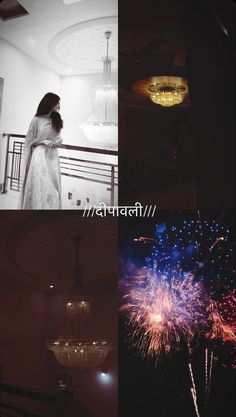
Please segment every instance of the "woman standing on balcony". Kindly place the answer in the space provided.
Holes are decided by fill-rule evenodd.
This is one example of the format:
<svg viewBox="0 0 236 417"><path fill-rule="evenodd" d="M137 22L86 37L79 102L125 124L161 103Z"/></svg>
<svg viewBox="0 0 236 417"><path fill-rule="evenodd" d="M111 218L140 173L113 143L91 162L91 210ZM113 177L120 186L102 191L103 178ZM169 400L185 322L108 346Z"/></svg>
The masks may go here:
<svg viewBox="0 0 236 417"><path fill-rule="evenodd" d="M61 180L59 158L57 147L63 142L60 136L60 132L63 126L63 122L59 113L60 107L60 97L53 93L47 93L39 103L36 115L32 120L25 140L23 162L21 172L21 181L22 187L20 195L20 209L61 209Z"/></svg>

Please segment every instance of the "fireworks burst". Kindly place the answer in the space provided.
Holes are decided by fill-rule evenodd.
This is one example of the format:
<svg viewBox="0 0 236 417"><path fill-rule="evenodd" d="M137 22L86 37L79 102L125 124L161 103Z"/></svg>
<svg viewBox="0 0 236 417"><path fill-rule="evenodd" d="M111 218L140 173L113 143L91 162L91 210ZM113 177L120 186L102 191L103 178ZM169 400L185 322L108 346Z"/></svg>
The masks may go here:
<svg viewBox="0 0 236 417"><path fill-rule="evenodd" d="M232 288L234 284L233 251L231 245L231 233L228 228L220 224L215 220L202 220L199 212L196 220L182 220L178 226L164 223L156 224L154 236L148 237L143 236L133 238L137 245L145 245L150 248L150 255L145 260L145 267L138 273L133 269L130 275L121 281L121 287L126 288L121 309L127 313L127 320L131 329L129 333L132 343L145 358L145 353L150 356L159 356L163 353L168 353L179 348L182 342L190 340L199 332L210 340L220 339L224 342L236 342L236 330L235 311L236 303L235 292L229 289L226 296L222 296L222 288L226 285Z"/></svg>
<svg viewBox="0 0 236 417"><path fill-rule="evenodd" d="M235 321L235 317L231 316L232 315L228 316L229 312L230 305L224 301L218 303L214 300L210 300L209 306L206 308L209 314L208 318L208 322L210 330L206 333L206 337L212 340L221 340L224 342L230 342L236 344L236 339L235 328L236 324ZM235 309L230 310L232 314L233 311L235 316ZM223 309L221 314L220 309ZM227 311L227 316L226 314Z"/></svg>
<svg viewBox="0 0 236 417"><path fill-rule="evenodd" d="M226 352L227 361L231 366L236 367L234 355L236 343L236 306L235 275L232 242L232 232L226 227L214 220L202 220L199 211L197 219L184 220L175 225L161 223L155 226L155 235L148 237L133 237L136 247L144 244L149 253L145 259L144 266L141 260L137 259L138 268L136 269L134 260L124 263L124 274L120 282L120 286L122 294L122 304L120 310L124 312L126 321L128 325L128 342L143 359L149 358L154 359L156 364L161 357L167 356L183 347L188 346L188 366L191 383L190 389L196 415L200 417L199 404L192 363L192 357L196 347L202 342L205 348L204 365L205 393L204 404L206 414L210 395L214 363L217 358L225 367L222 352ZM195 340L200 342L195 344Z"/></svg>
<svg viewBox="0 0 236 417"><path fill-rule="evenodd" d="M228 336L227 340L236 343L236 290L230 291L226 288L227 292L228 293L223 295L221 300L218 303L218 309L220 316L221 314L222 322L224 327L227 332Z"/></svg>
<svg viewBox="0 0 236 417"><path fill-rule="evenodd" d="M223 367L230 366L235 369L236 367L236 357L235 353L236 343L236 306L235 291L230 291L226 294L222 294L220 301L211 299L207 307L207 311L208 315L207 320L207 329L205 332L205 337L211 342L211 346L215 353L217 358L219 359Z"/></svg>
<svg viewBox="0 0 236 417"><path fill-rule="evenodd" d="M187 274L177 270L167 274L151 271L147 268L142 268L130 284L130 289L124 297L124 303L121 309L127 313L128 321L130 328L130 338L142 357L148 356L156 359L164 354L167 355L173 351L178 350L183 343L186 343L194 337L200 330L204 323L205 299L204 291L201 282L196 281L192 273Z"/></svg>
<svg viewBox="0 0 236 417"><path fill-rule="evenodd" d="M181 268L186 272L191 271L202 281L204 285L214 296L219 291L219 287L223 284L231 287L235 285L233 258L233 249L231 245L232 234L228 228L218 223L214 220L199 220L183 220L180 225L167 225L163 223L156 225L155 236L155 242L152 248L151 255L149 259L150 265L156 260L158 268L161 272L166 266L169 269L177 266Z"/></svg>

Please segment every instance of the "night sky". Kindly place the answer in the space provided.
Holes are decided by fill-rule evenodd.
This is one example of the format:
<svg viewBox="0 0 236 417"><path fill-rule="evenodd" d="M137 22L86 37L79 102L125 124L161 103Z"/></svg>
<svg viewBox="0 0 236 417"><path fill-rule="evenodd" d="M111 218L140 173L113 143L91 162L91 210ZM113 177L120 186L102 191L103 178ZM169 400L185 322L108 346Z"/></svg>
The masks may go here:
<svg viewBox="0 0 236 417"><path fill-rule="evenodd" d="M194 270L195 279L200 281L208 294L218 302L222 301L222 297L226 297L226 303L232 303L232 296L235 286L234 262L235 258L235 226L233 213L229 211L175 211L160 211L154 219L120 219L119 225L120 231L120 304L134 272L135 268L151 267L155 258L158 270L171 269L179 262L181 270ZM131 415L140 416L151 414L159 417L196 416L193 401L190 390L191 381L188 369L189 353L186 345L183 341L177 350L167 357L163 357L157 360L147 357L142 359L138 351L130 342L130 329L125 312L120 312L119 323L119 383L120 417ZM218 416L231 417L235 415L234 391L235 387L235 344L224 342L218 339L212 340L201 335L194 341L191 360L197 392L199 416L217 417ZM206 413L204 404L205 376L204 356L207 349L214 352L211 384L211 388ZM225 320L231 316L231 324L235 326L235 303L220 310ZM166 256L163 267L163 256ZM198 245L194 244L198 239ZM201 227L202 236L199 231Z"/></svg>

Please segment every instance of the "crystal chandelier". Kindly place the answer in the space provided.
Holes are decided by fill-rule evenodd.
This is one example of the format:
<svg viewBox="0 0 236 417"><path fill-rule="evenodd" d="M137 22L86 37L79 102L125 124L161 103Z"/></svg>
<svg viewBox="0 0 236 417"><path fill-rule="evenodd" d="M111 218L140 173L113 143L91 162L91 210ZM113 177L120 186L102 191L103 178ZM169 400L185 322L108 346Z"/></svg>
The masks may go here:
<svg viewBox="0 0 236 417"><path fill-rule="evenodd" d="M75 367L82 369L86 369L94 367L98 367L105 359L108 353L112 350L113 346L106 340L97 340L93 341L78 339L78 340L71 338L72 339L66 338L67 339L59 338L56 340L52 341L47 344L48 349L53 351L57 360L60 364L64 366Z"/></svg>
<svg viewBox="0 0 236 417"><path fill-rule="evenodd" d="M111 36L111 31L106 31L105 36L107 43L106 56L102 58L103 64L103 86L97 86L95 93L95 99L91 114L87 121L79 124L79 125L83 130L87 138L92 142L94 142L101 147L109 149L117 149L118 145L118 107L117 88L111 84L111 65L112 59L109 55L109 40Z"/></svg>
<svg viewBox="0 0 236 417"><path fill-rule="evenodd" d="M78 264L77 250L76 251L76 264L74 270L74 281L75 289L70 297L66 302L66 311L68 322L67 334L62 335L56 339L51 340L46 343L46 347L53 352L58 362L63 366L79 368L79 370L97 367L104 361L107 355L114 347L111 341L97 336L91 318L91 307L90 298L81 295L82 285L82 279L81 270ZM78 248L79 239L78 236L73 239L77 249Z"/></svg>
<svg viewBox="0 0 236 417"><path fill-rule="evenodd" d="M169 76L157 76L137 81L133 86L133 89L136 93L149 96L152 102L153 102L164 107L170 107L182 103L188 94L188 85L186 79L181 77Z"/></svg>

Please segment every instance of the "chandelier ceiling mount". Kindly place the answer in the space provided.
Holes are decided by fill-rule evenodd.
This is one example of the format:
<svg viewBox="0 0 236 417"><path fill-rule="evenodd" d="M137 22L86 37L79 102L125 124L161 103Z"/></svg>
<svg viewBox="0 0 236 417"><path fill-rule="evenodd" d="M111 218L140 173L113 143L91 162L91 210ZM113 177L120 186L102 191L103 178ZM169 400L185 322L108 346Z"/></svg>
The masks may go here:
<svg viewBox="0 0 236 417"><path fill-rule="evenodd" d="M112 58L109 54L109 43L112 35L112 31L105 31L104 35L106 40L106 56L102 58L103 64L103 85L96 87L95 94L95 98L90 116L85 122L80 122L79 125L82 129L87 139L101 148L117 150L118 144L118 107L117 88L112 84L111 75L111 68Z"/></svg>
<svg viewBox="0 0 236 417"><path fill-rule="evenodd" d="M94 367L98 367L105 359L107 355L114 347L111 340L107 340L102 337L97 336L91 318L91 298L84 295L82 295L83 289L81 269L78 263L78 249L80 242L79 236L75 236L73 240L75 247L74 285L75 289L72 295L66 302L66 313L68 320L68 327L72 333L68 334L67 333L68 328L63 335L46 343L46 348L53 351L57 360L62 366L73 367L85 370Z"/></svg>

